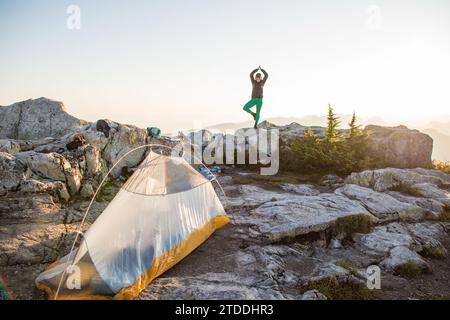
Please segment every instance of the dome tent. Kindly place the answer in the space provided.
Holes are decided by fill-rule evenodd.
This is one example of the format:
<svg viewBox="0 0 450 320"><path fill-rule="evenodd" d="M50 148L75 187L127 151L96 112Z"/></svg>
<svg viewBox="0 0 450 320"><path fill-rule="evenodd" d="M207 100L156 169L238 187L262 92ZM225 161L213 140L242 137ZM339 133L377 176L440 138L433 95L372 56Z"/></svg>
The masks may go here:
<svg viewBox="0 0 450 320"><path fill-rule="evenodd" d="M38 288L47 292L51 298L66 299L93 299L98 298L133 299L154 279L169 269L185 257L208 238L214 231L229 222L228 218L211 182L198 172L181 157L163 155L151 151L148 155L122 187L112 201L82 237L80 247L54 263L36 278L36 284Z"/></svg>

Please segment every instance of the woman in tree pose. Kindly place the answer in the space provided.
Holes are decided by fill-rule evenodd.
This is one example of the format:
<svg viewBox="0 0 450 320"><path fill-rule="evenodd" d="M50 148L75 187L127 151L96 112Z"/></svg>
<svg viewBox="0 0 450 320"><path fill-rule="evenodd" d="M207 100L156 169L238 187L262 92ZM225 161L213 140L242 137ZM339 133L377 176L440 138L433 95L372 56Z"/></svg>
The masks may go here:
<svg viewBox="0 0 450 320"><path fill-rule="evenodd" d="M257 128L257 125L260 118L260 111L262 106L263 100L263 88L268 77L268 73L263 69L259 66L258 68L254 70L250 73L250 77L252 85L252 91L251 100L247 102L243 108L244 110L252 115L255 121L254 128ZM256 106L256 112L252 112L251 109L254 106ZM264 78L262 80L262 75L258 71L260 70L264 74Z"/></svg>

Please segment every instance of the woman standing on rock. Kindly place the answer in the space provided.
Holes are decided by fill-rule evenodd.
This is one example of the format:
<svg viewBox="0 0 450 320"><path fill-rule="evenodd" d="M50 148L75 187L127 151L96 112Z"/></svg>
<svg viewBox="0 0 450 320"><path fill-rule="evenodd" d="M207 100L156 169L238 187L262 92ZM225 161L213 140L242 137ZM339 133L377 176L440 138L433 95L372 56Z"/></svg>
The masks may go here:
<svg viewBox="0 0 450 320"><path fill-rule="evenodd" d="M243 108L244 110L252 115L255 121L254 128L257 128L257 125L260 118L260 111L262 106L263 100L263 88L268 77L268 73L263 69L259 65L259 67L251 72L250 75L251 82L253 87L252 90L251 100L246 103ZM256 106L256 113L251 111L252 106ZM264 74L264 78L262 79L261 73L257 72L260 70ZM256 77L255 75L256 72Z"/></svg>

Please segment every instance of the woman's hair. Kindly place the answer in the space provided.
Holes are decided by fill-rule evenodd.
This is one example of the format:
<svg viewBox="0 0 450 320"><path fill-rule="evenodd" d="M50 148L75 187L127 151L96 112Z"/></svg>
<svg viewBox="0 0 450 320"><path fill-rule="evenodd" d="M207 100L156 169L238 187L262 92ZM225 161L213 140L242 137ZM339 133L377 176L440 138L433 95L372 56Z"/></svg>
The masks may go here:
<svg viewBox="0 0 450 320"><path fill-rule="evenodd" d="M255 77L257 78L261 78L262 76L262 74L260 73L256 73Z"/></svg>

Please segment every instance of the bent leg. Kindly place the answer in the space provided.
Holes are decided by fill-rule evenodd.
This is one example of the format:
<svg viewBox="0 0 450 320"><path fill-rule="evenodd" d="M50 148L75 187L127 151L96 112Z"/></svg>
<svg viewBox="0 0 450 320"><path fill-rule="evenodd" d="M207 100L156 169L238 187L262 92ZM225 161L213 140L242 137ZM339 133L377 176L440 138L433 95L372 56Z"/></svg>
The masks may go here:
<svg viewBox="0 0 450 320"><path fill-rule="evenodd" d="M256 111L255 120L257 124L260 118L260 113L262 106L263 100L261 99L257 99L256 104Z"/></svg>
<svg viewBox="0 0 450 320"><path fill-rule="evenodd" d="M256 114L256 113L251 111L251 108L258 103L254 100L256 99L252 99L246 103L243 108L243 110L247 112L252 115L255 120Z"/></svg>
<svg viewBox="0 0 450 320"><path fill-rule="evenodd" d="M252 99L246 103L243 108L243 110L249 113L253 114L254 113L250 110L253 106L257 105L257 101L256 103L255 99Z"/></svg>

